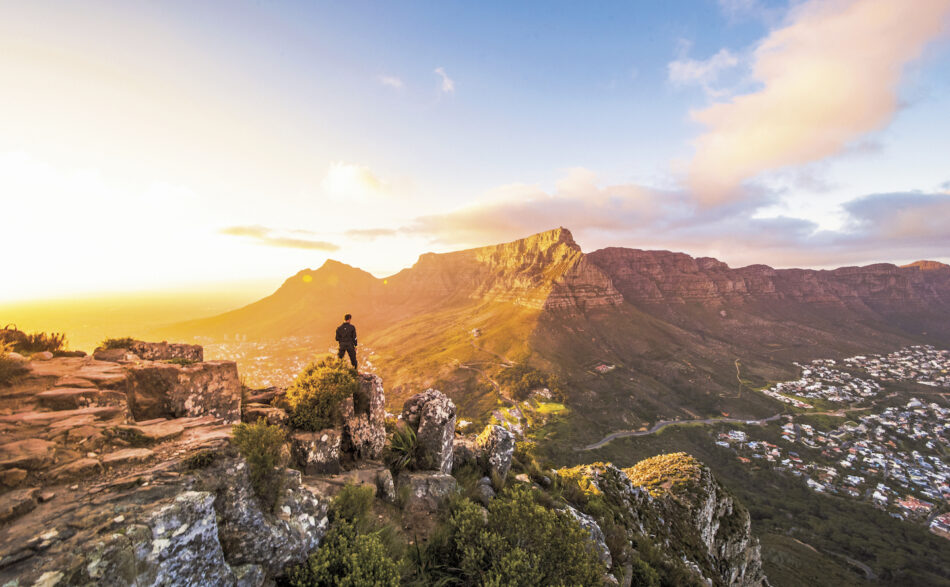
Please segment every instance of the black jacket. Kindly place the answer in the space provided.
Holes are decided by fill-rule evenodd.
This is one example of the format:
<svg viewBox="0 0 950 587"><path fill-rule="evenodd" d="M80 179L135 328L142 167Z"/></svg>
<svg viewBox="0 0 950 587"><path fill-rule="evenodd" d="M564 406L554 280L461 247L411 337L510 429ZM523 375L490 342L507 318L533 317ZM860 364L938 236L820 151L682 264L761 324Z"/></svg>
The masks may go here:
<svg viewBox="0 0 950 587"><path fill-rule="evenodd" d="M338 341L341 346L357 346L357 336L355 327L351 324L345 322L336 329L336 341Z"/></svg>

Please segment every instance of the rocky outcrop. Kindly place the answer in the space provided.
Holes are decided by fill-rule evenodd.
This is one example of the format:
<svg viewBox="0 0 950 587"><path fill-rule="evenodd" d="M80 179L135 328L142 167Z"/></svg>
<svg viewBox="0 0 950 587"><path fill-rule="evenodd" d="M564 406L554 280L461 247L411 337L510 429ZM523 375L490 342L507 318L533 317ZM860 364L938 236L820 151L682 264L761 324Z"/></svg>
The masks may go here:
<svg viewBox="0 0 950 587"><path fill-rule="evenodd" d="M295 431L289 437L292 454L296 463L309 475L318 474L334 474L339 472L341 467L341 431L332 428L315 432Z"/></svg>
<svg viewBox="0 0 950 587"><path fill-rule="evenodd" d="M513 434L503 427L496 425L488 425L475 440L475 446L478 453L478 459L486 473L504 480L510 468L515 446L515 440Z"/></svg>
<svg viewBox="0 0 950 587"><path fill-rule="evenodd" d="M204 358L202 345L195 345L179 343L155 342L133 341L128 350L142 359L155 361L164 360L176 360L192 362L203 362Z"/></svg>
<svg viewBox="0 0 950 587"><path fill-rule="evenodd" d="M612 567L612 558L602 529L593 517L582 512L571 506L567 506L564 510L579 523L579 525L589 533L592 546L608 570Z"/></svg>
<svg viewBox="0 0 950 587"><path fill-rule="evenodd" d="M665 552L670 562L698 575L697 579L708 584L736 586L760 586L766 584L758 540L752 533L749 515L715 480L710 471L688 455L679 454L663 455L644 461L629 469L622 470L609 464L597 463L558 470L563 483L575 484L578 490L589 496L598 496L609 509L611 524L622 524L634 549L637 537L647 536ZM603 522L604 511L578 512L590 516L599 524Z"/></svg>
<svg viewBox="0 0 950 587"><path fill-rule="evenodd" d="M397 496L404 498L403 507L407 510L413 512L435 512L445 503L456 490L457 482L451 475L435 471L402 471L396 480Z"/></svg>
<svg viewBox="0 0 950 587"><path fill-rule="evenodd" d="M232 361L213 361L183 365L158 362L141 362L127 365L128 380L127 389L129 407L134 418L140 420L168 417L192 417L210 415L228 422L239 422L241 410L241 387L236 364Z"/></svg>
<svg viewBox="0 0 950 587"><path fill-rule="evenodd" d="M416 449L412 467L421 470L437 470L445 474L451 473L453 460L453 444L456 421L456 408L452 400L437 390L429 389L412 397L403 404L402 420L416 432Z"/></svg>
<svg viewBox="0 0 950 587"><path fill-rule="evenodd" d="M376 459L380 457L386 441L385 418L385 395L381 378L370 374L359 374L360 386L352 398L346 398L340 407L343 422L342 433L342 452L351 460Z"/></svg>

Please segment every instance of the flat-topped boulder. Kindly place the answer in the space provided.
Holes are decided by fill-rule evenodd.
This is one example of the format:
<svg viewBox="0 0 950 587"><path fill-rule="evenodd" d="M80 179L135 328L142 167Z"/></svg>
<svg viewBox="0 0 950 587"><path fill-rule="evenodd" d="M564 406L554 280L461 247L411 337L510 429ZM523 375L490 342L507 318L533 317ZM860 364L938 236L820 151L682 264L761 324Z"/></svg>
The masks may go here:
<svg viewBox="0 0 950 587"><path fill-rule="evenodd" d="M128 448L104 455L101 460L102 464L107 467L114 467L129 464L143 462L151 458L155 454L152 450L145 448Z"/></svg>
<svg viewBox="0 0 950 587"><path fill-rule="evenodd" d="M129 348L129 350L144 360L179 360L195 362L201 362L204 360L203 353L203 347L199 345L180 343L133 341Z"/></svg>
<svg viewBox="0 0 950 587"><path fill-rule="evenodd" d="M241 406L241 386L236 364L232 361L212 361L192 364L177 364L157 362L144 362L127 365L129 407L134 418L140 420L168 417L172 418L211 415L229 422L240 422Z"/></svg>
<svg viewBox="0 0 950 587"><path fill-rule="evenodd" d="M102 472L103 466L97 458L86 457L62 465L50 471L47 476L48 479L55 482L63 482L81 479L87 479L96 475Z"/></svg>
<svg viewBox="0 0 950 587"><path fill-rule="evenodd" d="M343 452L350 458L354 460L376 459L380 457L386 441L385 418L385 396L381 378L375 375L359 374L360 386L351 398L346 398L342 403L340 409L343 421Z"/></svg>
<svg viewBox="0 0 950 587"><path fill-rule="evenodd" d="M457 482L453 476L439 471L402 471L396 481L397 495L401 494L405 496L404 508L410 511L419 512L435 512L445 503L456 490Z"/></svg>

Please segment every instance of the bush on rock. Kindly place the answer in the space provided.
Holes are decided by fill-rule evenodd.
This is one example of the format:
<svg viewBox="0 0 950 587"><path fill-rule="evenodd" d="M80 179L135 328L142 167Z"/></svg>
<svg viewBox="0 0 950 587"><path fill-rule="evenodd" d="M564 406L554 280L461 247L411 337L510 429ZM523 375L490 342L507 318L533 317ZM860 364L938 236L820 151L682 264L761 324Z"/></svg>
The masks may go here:
<svg viewBox="0 0 950 587"><path fill-rule="evenodd" d="M301 372L286 392L286 400L289 408L290 422L293 427L313 432L332 427L338 418L340 405L342 401L359 390L359 382L356 371L341 360L333 356L328 356L317 362L312 363Z"/></svg>
<svg viewBox="0 0 950 587"><path fill-rule="evenodd" d="M276 507L278 499L283 488L283 475L281 469L286 464L286 453L284 445L286 438L286 432L282 426L269 424L261 417L255 424L238 424L233 427L234 444L247 462L252 486L256 494L265 508L270 509Z"/></svg>

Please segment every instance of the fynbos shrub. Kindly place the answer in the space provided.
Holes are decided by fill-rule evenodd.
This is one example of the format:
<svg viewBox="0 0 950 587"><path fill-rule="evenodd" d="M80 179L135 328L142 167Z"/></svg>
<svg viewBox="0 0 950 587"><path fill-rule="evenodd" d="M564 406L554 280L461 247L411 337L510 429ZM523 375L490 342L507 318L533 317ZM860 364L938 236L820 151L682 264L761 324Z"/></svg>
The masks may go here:
<svg viewBox="0 0 950 587"><path fill-rule="evenodd" d="M312 431L316 431L333 426L338 416L340 403L347 397L351 397L360 388L356 372L342 361L331 355L318 362L311 364L302 371L286 392L286 400L290 410L290 422L296 428Z"/></svg>

